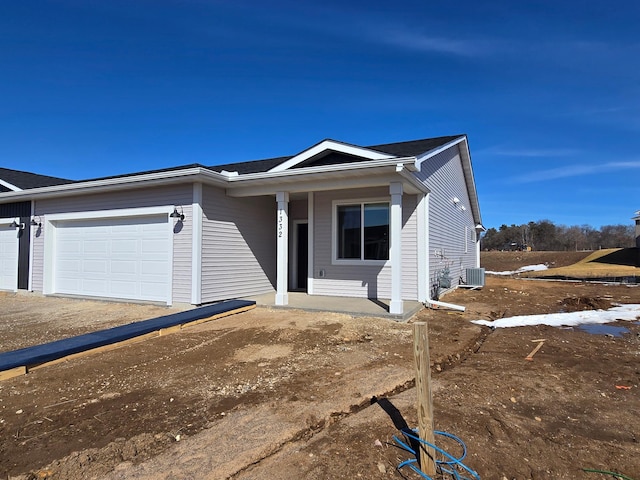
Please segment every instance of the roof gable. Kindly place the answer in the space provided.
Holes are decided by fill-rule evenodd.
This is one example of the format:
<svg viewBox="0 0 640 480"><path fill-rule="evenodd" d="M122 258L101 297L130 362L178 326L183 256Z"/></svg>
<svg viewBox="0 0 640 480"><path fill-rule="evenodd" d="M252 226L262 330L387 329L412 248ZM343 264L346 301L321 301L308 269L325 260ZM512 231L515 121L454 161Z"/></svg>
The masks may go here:
<svg viewBox="0 0 640 480"><path fill-rule="evenodd" d="M331 152L335 152L357 158L356 160L377 160L393 158L394 155L336 141L327 139L296 155L270 169L269 172L280 172L298 166L302 163L314 158L325 156Z"/></svg>
<svg viewBox="0 0 640 480"><path fill-rule="evenodd" d="M337 152L332 150L327 150L310 158L292 166L290 168L294 169L308 167L315 167L331 165L339 165L349 163L359 162L369 160L369 159L354 155L341 152Z"/></svg>

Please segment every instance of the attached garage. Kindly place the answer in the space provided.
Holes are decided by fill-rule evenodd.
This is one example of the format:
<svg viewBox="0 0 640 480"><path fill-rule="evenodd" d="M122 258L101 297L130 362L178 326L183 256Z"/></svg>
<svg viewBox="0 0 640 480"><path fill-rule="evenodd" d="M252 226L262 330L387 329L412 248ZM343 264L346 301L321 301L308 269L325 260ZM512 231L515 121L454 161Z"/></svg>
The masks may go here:
<svg viewBox="0 0 640 480"><path fill-rule="evenodd" d="M172 262L172 231L167 212L149 215L96 218L59 218L55 215L49 216L46 234L47 255L50 267L48 293L133 300L156 301L171 304Z"/></svg>
<svg viewBox="0 0 640 480"><path fill-rule="evenodd" d="M15 219L2 219L0 222L0 290L5 290L16 291L18 286L18 269L19 247L19 240L17 228L10 227L11 222Z"/></svg>

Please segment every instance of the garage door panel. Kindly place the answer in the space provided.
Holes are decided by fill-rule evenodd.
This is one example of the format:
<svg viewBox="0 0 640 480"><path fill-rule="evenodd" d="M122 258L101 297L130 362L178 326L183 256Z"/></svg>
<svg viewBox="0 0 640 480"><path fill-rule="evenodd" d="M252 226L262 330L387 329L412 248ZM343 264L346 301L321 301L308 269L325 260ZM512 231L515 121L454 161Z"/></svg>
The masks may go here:
<svg viewBox="0 0 640 480"><path fill-rule="evenodd" d="M119 239L113 240L111 245L113 253L126 253L137 254L139 250L139 240L136 238L132 238L128 239ZM166 242L161 242L164 244L164 248L166 248Z"/></svg>
<svg viewBox="0 0 640 480"><path fill-rule="evenodd" d="M82 253L82 243L80 240L66 239L60 239L59 245L57 249L59 255L76 255Z"/></svg>
<svg viewBox="0 0 640 480"><path fill-rule="evenodd" d="M164 288L162 284L159 283L154 285L153 283L146 283L141 285L141 295L143 296L152 298L161 296Z"/></svg>
<svg viewBox="0 0 640 480"><path fill-rule="evenodd" d="M0 225L0 289L5 290L17 290L18 260L18 239L16 230L5 225Z"/></svg>
<svg viewBox="0 0 640 480"><path fill-rule="evenodd" d="M57 268L58 272L62 273L66 273L76 275L80 275L82 271L82 262L77 259L61 259L58 261Z"/></svg>
<svg viewBox="0 0 640 480"><path fill-rule="evenodd" d="M90 260L85 260L82 264L83 273L87 274L100 275L107 275L109 270L108 266L108 262L105 260L92 260L88 259Z"/></svg>
<svg viewBox="0 0 640 480"><path fill-rule="evenodd" d="M81 283L81 288L84 294L94 296L105 296L108 292L108 281L105 279L93 278L95 279L88 279L84 278Z"/></svg>
<svg viewBox="0 0 640 480"><path fill-rule="evenodd" d="M118 296L123 298L127 295L129 295L135 292L135 293L139 294L138 288L139 289L138 285L136 281L122 281L112 280L111 285L111 291L114 297Z"/></svg>
<svg viewBox="0 0 640 480"><path fill-rule="evenodd" d="M164 271L166 268L163 262L155 261L146 261L145 260L141 261L141 268L142 266L141 273L144 275L149 275L162 276Z"/></svg>
<svg viewBox="0 0 640 480"><path fill-rule="evenodd" d="M125 274L132 275L137 275L139 271L138 266L138 262L134 259L129 261L121 260L115 261L111 261L111 273L114 275L121 275ZM164 274L166 272L166 264L163 263Z"/></svg>
<svg viewBox="0 0 640 480"><path fill-rule="evenodd" d="M55 292L62 293L129 299L166 301L170 299L171 255L171 230L168 223L168 217L164 216L122 218L59 222L56 226L56 239Z"/></svg>
<svg viewBox="0 0 640 480"><path fill-rule="evenodd" d="M103 239L85 239L83 243L83 253L91 255L104 255L109 253L109 242Z"/></svg>
<svg viewBox="0 0 640 480"><path fill-rule="evenodd" d="M163 253L165 248L164 243L160 240L156 238L151 239L143 239L141 243L141 251L144 255L144 253Z"/></svg>
<svg viewBox="0 0 640 480"><path fill-rule="evenodd" d="M60 293L64 293L70 291L76 291L82 289L82 284L81 279L77 278L63 278L58 281L57 287L58 287Z"/></svg>

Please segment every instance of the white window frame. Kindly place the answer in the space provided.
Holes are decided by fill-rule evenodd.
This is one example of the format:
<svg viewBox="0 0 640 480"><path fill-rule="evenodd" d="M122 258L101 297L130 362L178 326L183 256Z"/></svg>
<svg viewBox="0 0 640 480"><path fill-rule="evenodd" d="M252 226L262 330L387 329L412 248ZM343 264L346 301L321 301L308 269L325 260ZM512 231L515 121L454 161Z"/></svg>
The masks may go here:
<svg viewBox="0 0 640 480"><path fill-rule="evenodd" d="M384 203L388 204L390 212L391 204L391 199L388 197L364 198L337 200L332 201L332 238L331 242L332 250L332 265L375 266L382 266L390 264L392 260L378 260L362 259L364 240L363 238L364 234L363 222L361 225L361 259L342 259L338 258L338 244L337 240L338 232L338 206L355 205L359 204L363 207L365 204ZM361 215L364 215L364 208L361 208ZM389 222L389 229L391 229L391 222Z"/></svg>

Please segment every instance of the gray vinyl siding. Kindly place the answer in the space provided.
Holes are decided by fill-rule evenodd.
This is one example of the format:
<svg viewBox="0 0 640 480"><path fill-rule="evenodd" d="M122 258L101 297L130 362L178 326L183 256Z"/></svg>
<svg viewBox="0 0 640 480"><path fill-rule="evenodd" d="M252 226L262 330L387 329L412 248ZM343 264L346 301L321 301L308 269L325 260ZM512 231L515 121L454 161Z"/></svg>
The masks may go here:
<svg viewBox="0 0 640 480"><path fill-rule="evenodd" d="M276 273L276 202L274 197L233 198L227 196L223 190L206 185L203 189L202 286L202 303L242 297L275 291Z"/></svg>
<svg viewBox="0 0 640 480"><path fill-rule="evenodd" d="M302 200L294 200L290 201L289 206L289 221L300 220L304 220L308 218L308 207L307 198Z"/></svg>
<svg viewBox="0 0 640 480"><path fill-rule="evenodd" d="M313 271L314 283L314 294L321 295L368 298L391 298L391 267L389 261L384 265L332 265L332 237L333 200L390 199L388 187L375 188L342 190L315 193L314 210L315 227L314 232L314 267ZM417 297L417 268L416 247L417 243L416 210L416 196L404 194L403 199L402 258L403 264L402 298L414 301ZM320 270L324 271L324 279L319 276Z"/></svg>
<svg viewBox="0 0 640 480"><path fill-rule="evenodd" d="M40 216L44 222L47 214L125 209L161 206L182 206L185 216L182 229L174 229L173 248L173 259L172 298L173 302L191 303L191 285L192 209L192 184L183 184L170 187L159 187L77 196L62 197L37 201L35 205L35 214ZM34 230L33 248L32 287L34 291L42 291L44 274L44 228L39 228Z"/></svg>
<svg viewBox="0 0 640 480"><path fill-rule="evenodd" d="M431 294L439 272L449 267L452 287L459 284L461 278L465 281L466 269L476 267L475 225L471 209L458 147L454 146L423 162L419 176L431 191L429 202L429 223L428 227L429 241L429 287ZM461 201L457 206L452 200L455 196Z"/></svg>

